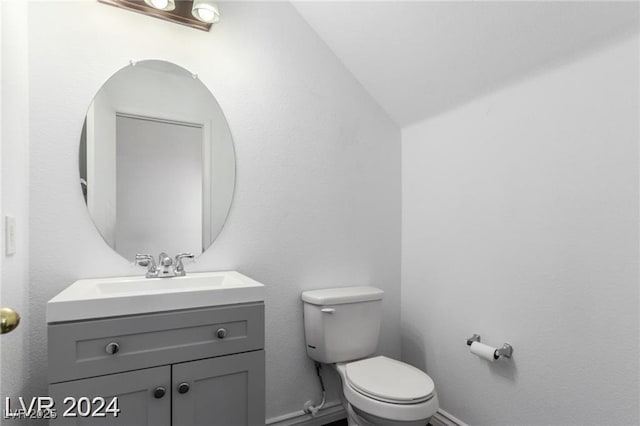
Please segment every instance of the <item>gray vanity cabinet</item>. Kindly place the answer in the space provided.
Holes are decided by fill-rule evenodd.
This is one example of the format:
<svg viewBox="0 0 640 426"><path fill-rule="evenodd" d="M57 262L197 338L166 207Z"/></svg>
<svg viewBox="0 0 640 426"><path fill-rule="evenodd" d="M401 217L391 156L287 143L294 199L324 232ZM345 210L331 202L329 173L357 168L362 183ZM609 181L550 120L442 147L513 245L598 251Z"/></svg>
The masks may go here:
<svg viewBox="0 0 640 426"><path fill-rule="evenodd" d="M263 302L203 308L92 320L50 323L48 328L50 396L54 398L58 417L51 421L51 425L186 426L245 426L264 425L265 407L264 309ZM71 405L63 403L66 397L83 398L103 397L107 402L118 396L119 415L115 417L111 414L102 417L76 415L72 417L62 415ZM70 413L78 413L77 408Z"/></svg>
<svg viewBox="0 0 640 426"><path fill-rule="evenodd" d="M50 385L49 393L56 403L58 417L50 423L55 426L70 425L102 425L161 426L171 426L171 366L163 366L154 368L79 380ZM79 410L82 414L83 409L78 407L72 407L70 403L64 404L65 398L72 397L77 401L84 396L92 399L97 396L102 397L108 402L114 397L118 398L119 415L116 417L101 410L96 411L96 415L104 414L103 418L90 415L86 417L77 414ZM156 398L153 393L160 388L165 389L167 393L161 398ZM92 410L97 410L99 406L95 405Z"/></svg>
<svg viewBox="0 0 640 426"><path fill-rule="evenodd" d="M172 373L174 388L183 383L191 388L185 393L173 392L173 401L172 424L183 426L218 425L223 426L264 424L265 385L264 380L264 350L214 358L174 365Z"/></svg>

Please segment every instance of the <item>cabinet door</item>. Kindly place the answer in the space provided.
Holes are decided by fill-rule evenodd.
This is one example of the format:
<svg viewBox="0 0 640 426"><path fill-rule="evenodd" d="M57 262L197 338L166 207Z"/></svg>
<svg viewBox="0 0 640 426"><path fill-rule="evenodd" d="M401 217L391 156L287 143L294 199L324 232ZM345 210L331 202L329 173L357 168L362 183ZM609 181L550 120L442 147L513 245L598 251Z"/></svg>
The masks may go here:
<svg viewBox="0 0 640 426"><path fill-rule="evenodd" d="M265 366L264 351L255 351L173 365L172 376L173 389L172 394L173 403L172 422L173 426L256 426L265 424Z"/></svg>
<svg viewBox="0 0 640 426"><path fill-rule="evenodd" d="M78 426L83 425L108 426L171 426L171 373L170 366L159 367L123 373L66 382L50 385L49 390L50 396L54 399L58 417L50 422L51 426ZM120 411L116 418L110 413L103 417L97 417L90 415L86 417L62 417L66 409L70 408L70 404L63 404L65 397L74 397L78 399L82 397L92 398L97 396L104 397L108 402L114 397L118 397L118 407ZM160 386L167 390L163 396L159 398L161 391L154 395ZM71 412L79 413L77 408ZM98 408L95 404L92 411Z"/></svg>

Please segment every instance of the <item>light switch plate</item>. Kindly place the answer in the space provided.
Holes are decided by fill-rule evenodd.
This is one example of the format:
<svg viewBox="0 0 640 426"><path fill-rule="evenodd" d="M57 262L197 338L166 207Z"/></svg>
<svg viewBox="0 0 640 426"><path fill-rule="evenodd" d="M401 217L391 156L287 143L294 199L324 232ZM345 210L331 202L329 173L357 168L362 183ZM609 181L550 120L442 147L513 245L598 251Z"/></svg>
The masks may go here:
<svg viewBox="0 0 640 426"><path fill-rule="evenodd" d="M16 222L15 217L5 216L5 255L8 256L12 255L16 253Z"/></svg>

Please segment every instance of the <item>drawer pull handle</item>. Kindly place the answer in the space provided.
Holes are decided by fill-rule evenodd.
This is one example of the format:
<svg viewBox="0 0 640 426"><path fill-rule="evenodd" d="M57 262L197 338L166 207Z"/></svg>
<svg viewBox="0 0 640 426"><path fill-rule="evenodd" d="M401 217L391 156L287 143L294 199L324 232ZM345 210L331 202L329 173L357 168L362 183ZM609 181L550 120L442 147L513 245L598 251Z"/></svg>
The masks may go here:
<svg viewBox="0 0 640 426"><path fill-rule="evenodd" d="M164 387L160 386L155 389L153 394L156 399L161 399L166 394L166 390Z"/></svg>
<svg viewBox="0 0 640 426"><path fill-rule="evenodd" d="M227 330L224 328L219 328L216 333L218 338L220 339L224 339L227 335Z"/></svg>
<svg viewBox="0 0 640 426"><path fill-rule="evenodd" d="M110 342L112 343L107 344L105 348L105 350L107 353L112 355L117 353L118 352L120 348L118 343L114 342Z"/></svg>
<svg viewBox="0 0 640 426"><path fill-rule="evenodd" d="M188 383L184 382L178 385L178 391L180 394L184 394L188 392L190 388L190 386Z"/></svg>

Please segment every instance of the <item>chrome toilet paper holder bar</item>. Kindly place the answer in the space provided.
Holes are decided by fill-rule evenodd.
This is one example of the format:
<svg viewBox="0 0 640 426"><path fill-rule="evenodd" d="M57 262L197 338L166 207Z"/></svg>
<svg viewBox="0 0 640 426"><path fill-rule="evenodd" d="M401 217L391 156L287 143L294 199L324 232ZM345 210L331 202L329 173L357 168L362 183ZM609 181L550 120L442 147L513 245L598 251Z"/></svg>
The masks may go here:
<svg viewBox="0 0 640 426"><path fill-rule="evenodd" d="M494 353L494 357L496 360L500 357L511 358L513 353L513 348L509 343L504 343L501 347L496 349ZM473 334L473 336L467 339L467 345L470 346L474 342L481 342L481 336L477 334Z"/></svg>
<svg viewBox="0 0 640 426"><path fill-rule="evenodd" d="M469 346L474 342L480 342L481 340L481 336L477 334L473 334L473 336L467 339L467 346Z"/></svg>

